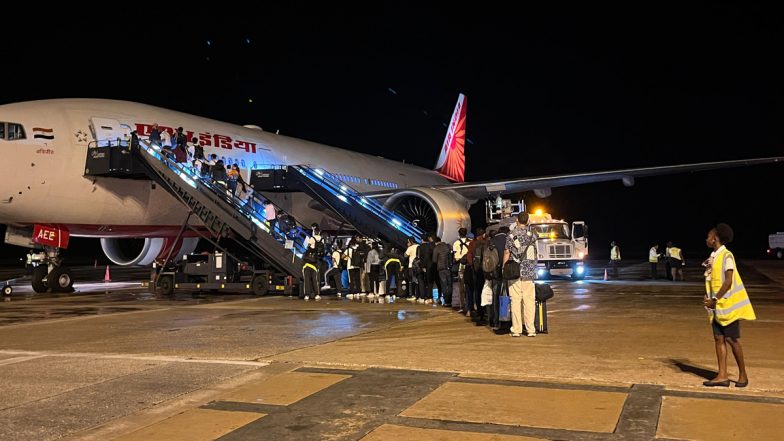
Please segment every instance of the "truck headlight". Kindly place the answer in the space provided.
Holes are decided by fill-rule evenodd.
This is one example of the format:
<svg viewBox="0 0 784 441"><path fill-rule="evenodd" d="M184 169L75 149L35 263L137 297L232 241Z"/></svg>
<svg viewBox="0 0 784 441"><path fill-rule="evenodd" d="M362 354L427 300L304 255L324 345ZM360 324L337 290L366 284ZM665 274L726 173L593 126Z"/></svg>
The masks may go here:
<svg viewBox="0 0 784 441"><path fill-rule="evenodd" d="M537 271L537 275L541 276L544 275L545 271L544 269L538 269Z"/></svg>
<svg viewBox="0 0 784 441"><path fill-rule="evenodd" d="M585 270L586 269L582 266L578 266L576 270L577 272L577 274L583 274Z"/></svg>

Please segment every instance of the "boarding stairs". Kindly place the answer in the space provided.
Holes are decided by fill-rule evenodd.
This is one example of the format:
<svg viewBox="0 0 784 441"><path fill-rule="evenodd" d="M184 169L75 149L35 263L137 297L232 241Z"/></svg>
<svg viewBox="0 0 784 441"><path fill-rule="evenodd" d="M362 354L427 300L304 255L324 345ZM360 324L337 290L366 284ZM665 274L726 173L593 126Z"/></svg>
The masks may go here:
<svg viewBox="0 0 784 441"><path fill-rule="evenodd" d="M420 242L425 233L407 220L384 207L380 202L359 192L333 175L323 170L304 165L289 165L251 171L251 183L257 191L298 191L303 192L334 212L357 231L366 236L388 242L401 249L406 249L408 237L413 237Z"/></svg>
<svg viewBox="0 0 784 441"><path fill-rule="evenodd" d="M254 255L281 273L301 279L303 262L300 257L307 247L305 229L300 225L290 225L287 229L280 225L271 231L266 221L263 209L256 199L245 201L231 195L224 186L213 182L211 176L204 176L187 164L177 163L160 147L140 138L137 146L106 146L92 145L88 147L85 175L138 179L145 176L161 185L194 214L215 238L230 237Z"/></svg>

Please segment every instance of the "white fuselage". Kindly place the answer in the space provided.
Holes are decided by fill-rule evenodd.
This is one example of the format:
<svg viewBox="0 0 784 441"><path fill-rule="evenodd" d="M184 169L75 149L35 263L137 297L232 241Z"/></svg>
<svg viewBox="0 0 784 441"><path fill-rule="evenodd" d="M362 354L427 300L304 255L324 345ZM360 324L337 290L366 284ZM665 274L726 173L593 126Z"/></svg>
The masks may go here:
<svg viewBox="0 0 784 441"><path fill-rule="evenodd" d="M0 105L0 121L22 124L26 139L0 140L3 157L0 185L0 223L9 225L58 224L68 227L73 235L97 237L157 237L176 233L188 212L164 189L153 185L148 180L83 177L88 144L103 137L99 120L115 120L128 131L135 130L144 138L153 122L168 128L184 127L184 131L200 139L207 156L214 153L226 163L238 163L245 178L254 166L305 164L347 177L349 185L361 192L372 192L449 183L446 179L434 171L407 164L254 129L133 102L91 99L59 99ZM34 134L43 134L54 139L34 138Z"/></svg>

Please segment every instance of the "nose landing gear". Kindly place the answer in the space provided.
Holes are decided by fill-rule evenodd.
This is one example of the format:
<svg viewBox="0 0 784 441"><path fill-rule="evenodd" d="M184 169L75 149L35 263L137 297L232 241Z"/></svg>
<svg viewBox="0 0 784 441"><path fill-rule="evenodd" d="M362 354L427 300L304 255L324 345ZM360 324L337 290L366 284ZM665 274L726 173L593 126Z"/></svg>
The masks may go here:
<svg viewBox="0 0 784 441"><path fill-rule="evenodd" d="M32 277L32 288L36 293L53 292L62 293L73 292L73 277L71 269L62 265L62 260L59 256L59 248L51 247L46 247L46 252L47 256L44 262L33 270Z"/></svg>

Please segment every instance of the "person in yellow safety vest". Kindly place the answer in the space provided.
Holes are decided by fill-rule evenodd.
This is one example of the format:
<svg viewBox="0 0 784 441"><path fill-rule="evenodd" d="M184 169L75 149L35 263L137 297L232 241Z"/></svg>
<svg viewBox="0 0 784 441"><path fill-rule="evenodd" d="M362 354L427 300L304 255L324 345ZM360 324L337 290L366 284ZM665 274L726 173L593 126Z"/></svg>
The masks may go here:
<svg viewBox="0 0 784 441"><path fill-rule="evenodd" d="M649 262L651 266L651 279L657 279L657 266L660 255L658 251L658 245L655 245L650 248L649 253Z"/></svg>
<svg viewBox="0 0 784 441"><path fill-rule="evenodd" d="M668 264L670 267L671 274L671 278L674 282L678 280L683 281L684 279L682 267L685 265L685 261L683 257L683 253L681 249L673 245L670 241L666 250L666 254L668 259Z"/></svg>
<svg viewBox="0 0 784 441"><path fill-rule="evenodd" d="M613 277L615 279L619 278L619 271L618 269L620 265L621 259L621 254L620 249L616 242L611 242L610 259L610 265L612 269Z"/></svg>
<svg viewBox="0 0 784 441"><path fill-rule="evenodd" d="M704 304L709 313L709 319L712 325L718 365L718 374L711 380L703 382L704 386L719 386L728 387L730 383L727 370L727 351L726 344L729 343L738 366L739 372L735 387L747 387L748 381L742 347L740 341L740 320L755 320L756 316L739 274L733 254L724 246L731 242L734 236L733 231L729 225L721 223L707 233L706 245L714 250L709 258L703 264L705 268L706 293Z"/></svg>

